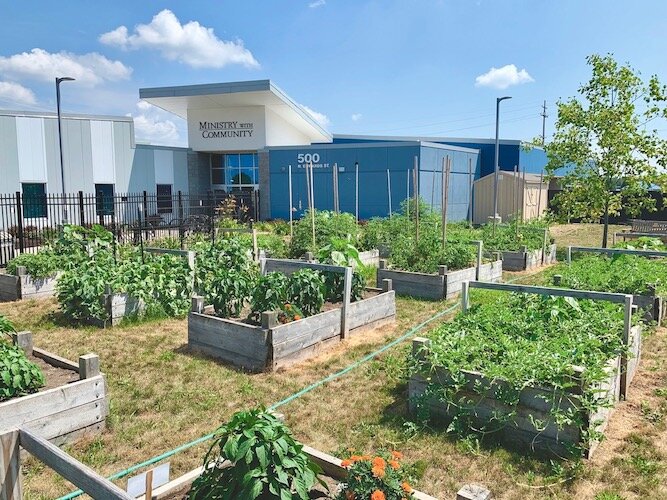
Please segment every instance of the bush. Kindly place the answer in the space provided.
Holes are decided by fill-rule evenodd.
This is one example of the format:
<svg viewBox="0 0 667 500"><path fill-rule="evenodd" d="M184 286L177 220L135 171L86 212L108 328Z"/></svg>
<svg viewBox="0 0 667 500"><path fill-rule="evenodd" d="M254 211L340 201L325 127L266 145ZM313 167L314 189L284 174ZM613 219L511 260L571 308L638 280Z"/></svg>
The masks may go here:
<svg viewBox="0 0 667 500"><path fill-rule="evenodd" d="M273 415L260 409L235 413L229 423L222 426L216 431L213 443L205 457L202 475L194 481L188 497L193 500L218 499L294 499L307 500L311 489L322 471L303 451L302 445L297 442L284 424ZM224 461L230 462L231 466L225 467L221 466Z"/></svg>
<svg viewBox="0 0 667 500"><path fill-rule="evenodd" d="M311 316L320 312L324 303L325 297L325 283L321 274L316 271L309 269L302 269L290 275L287 291L288 301L293 304L303 312L305 316Z"/></svg>
<svg viewBox="0 0 667 500"><path fill-rule="evenodd" d="M29 361L24 351L19 347L12 344L7 338L9 333L14 331L14 327L5 317L0 315L0 401L35 392L45 384L44 377L39 367L35 364Z"/></svg>
<svg viewBox="0 0 667 500"><path fill-rule="evenodd" d="M336 214L335 212L327 211L315 210L315 246L313 243L310 211L306 210L303 217L294 224L293 238L290 244L289 254L291 258L299 258L309 251L317 253L320 248L328 244L332 238L337 238L347 240L349 235L353 244L357 245L361 232L354 216L348 213L344 213Z"/></svg>

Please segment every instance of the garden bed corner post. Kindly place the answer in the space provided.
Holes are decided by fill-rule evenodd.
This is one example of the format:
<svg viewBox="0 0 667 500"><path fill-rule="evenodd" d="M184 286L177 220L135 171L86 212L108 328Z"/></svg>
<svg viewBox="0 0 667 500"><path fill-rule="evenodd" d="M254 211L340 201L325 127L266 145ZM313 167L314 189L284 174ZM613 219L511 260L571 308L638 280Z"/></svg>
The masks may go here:
<svg viewBox="0 0 667 500"><path fill-rule="evenodd" d="M463 281L462 283L461 298L461 308L464 313L468 311L469 305L469 282L467 281Z"/></svg>
<svg viewBox="0 0 667 500"><path fill-rule="evenodd" d="M348 313L351 300L351 291L353 271L351 266L346 266L344 274L344 281L343 300L341 314L341 341L348 337L349 330Z"/></svg>
<svg viewBox="0 0 667 500"><path fill-rule="evenodd" d="M5 500L22 500L22 495L21 472L19 438L19 431L15 429L10 431L0 434L0 499Z"/></svg>
<svg viewBox="0 0 667 500"><path fill-rule="evenodd" d="M631 338L633 303L633 295L626 295L624 305L624 321L623 338L624 350L621 356L620 392L620 396L622 399L626 399L629 384L628 371L628 353L627 351L630 346Z"/></svg>
<svg viewBox="0 0 667 500"><path fill-rule="evenodd" d="M548 228L545 228L544 231L542 253L542 265L546 264L546 259L548 243Z"/></svg>
<svg viewBox="0 0 667 500"><path fill-rule="evenodd" d="M476 280L480 280L480 269L482 264L483 252L483 241L479 240L475 240L475 241L470 242L477 247L476 276L475 275Z"/></svg>

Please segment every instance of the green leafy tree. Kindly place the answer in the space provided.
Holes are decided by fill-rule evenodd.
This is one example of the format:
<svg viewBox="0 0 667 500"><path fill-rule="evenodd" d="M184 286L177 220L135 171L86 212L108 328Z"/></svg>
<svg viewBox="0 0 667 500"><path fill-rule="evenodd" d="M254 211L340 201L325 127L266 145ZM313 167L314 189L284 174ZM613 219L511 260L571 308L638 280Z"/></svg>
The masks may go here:
<svg viewBox="0 0 667 500"><path fill-rule="evenodd" d="M657 131L648 126L654 119L666 117L667 88L654 75L645 83L639 73L627 64L621 65L611 56L590 55L586 60L592 69L592 78L578 89L579 95L557 103L558 116L554 138L546 147L549 161L546 171L551 175L565 165L571 166L561 181L563 191L557 195L555 203L561 215L581 217L585 220L602 220L604 224L602 247L607 246L609 216L619 214L622 207L630 214L638 214L641 209L655 210L655 200L648 196L648 190L654 185L664 186L664 176L661 172L667 164L667 141L659 137Z"/></svg>

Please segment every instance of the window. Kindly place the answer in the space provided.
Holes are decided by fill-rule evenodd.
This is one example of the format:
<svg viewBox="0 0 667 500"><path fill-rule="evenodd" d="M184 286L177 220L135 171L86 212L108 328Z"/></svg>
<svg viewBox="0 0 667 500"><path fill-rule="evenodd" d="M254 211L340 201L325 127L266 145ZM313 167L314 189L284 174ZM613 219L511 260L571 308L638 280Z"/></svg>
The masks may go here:
<svg viewBox="0 0 667 500"><path fill-rule="evenodd" d="M256 188L259 181L259 162L257 153L231 153L223 155L215 154L211 155L211 182L214 187L223 188L227 191L237 188Z"/></svg>
<svg viewBox="0 0 667 500"><path fill-rule="evenodd" d="M173 211L172 189L172 185L168 184L156 184L157 198L157 213L172 213Z"/></svg>
<svg viewBox="0 0 667 500"><path fill-rule="evenodd" d="M22 183L22 190L23 218L30 218L47 217L47 209L46 186L44 183Z"/></svg>
<svg viewBox="0 0 667 500"><path fill-rule="evenodd" d="M112 215L114 212L114 184L95 184L96 206L96 212L98 216L105 215Z"/></svg>

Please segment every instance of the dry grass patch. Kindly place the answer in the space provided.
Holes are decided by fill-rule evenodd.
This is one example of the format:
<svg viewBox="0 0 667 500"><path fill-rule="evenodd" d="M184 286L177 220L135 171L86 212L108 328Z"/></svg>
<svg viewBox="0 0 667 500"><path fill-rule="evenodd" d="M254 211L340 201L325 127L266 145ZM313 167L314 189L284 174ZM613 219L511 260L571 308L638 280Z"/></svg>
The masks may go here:
<svg viewBox="0 0 667 500"><path fill-rule="evenodd" d="M603 224L585 223L580 223L576 224L558 224L550 227L550 234L553 236L558 247L579 246L600 247L602 243L603 228ZM611 246L612 242L613 233L630 228L630 226L609 224L608 245Z"/></svg>

